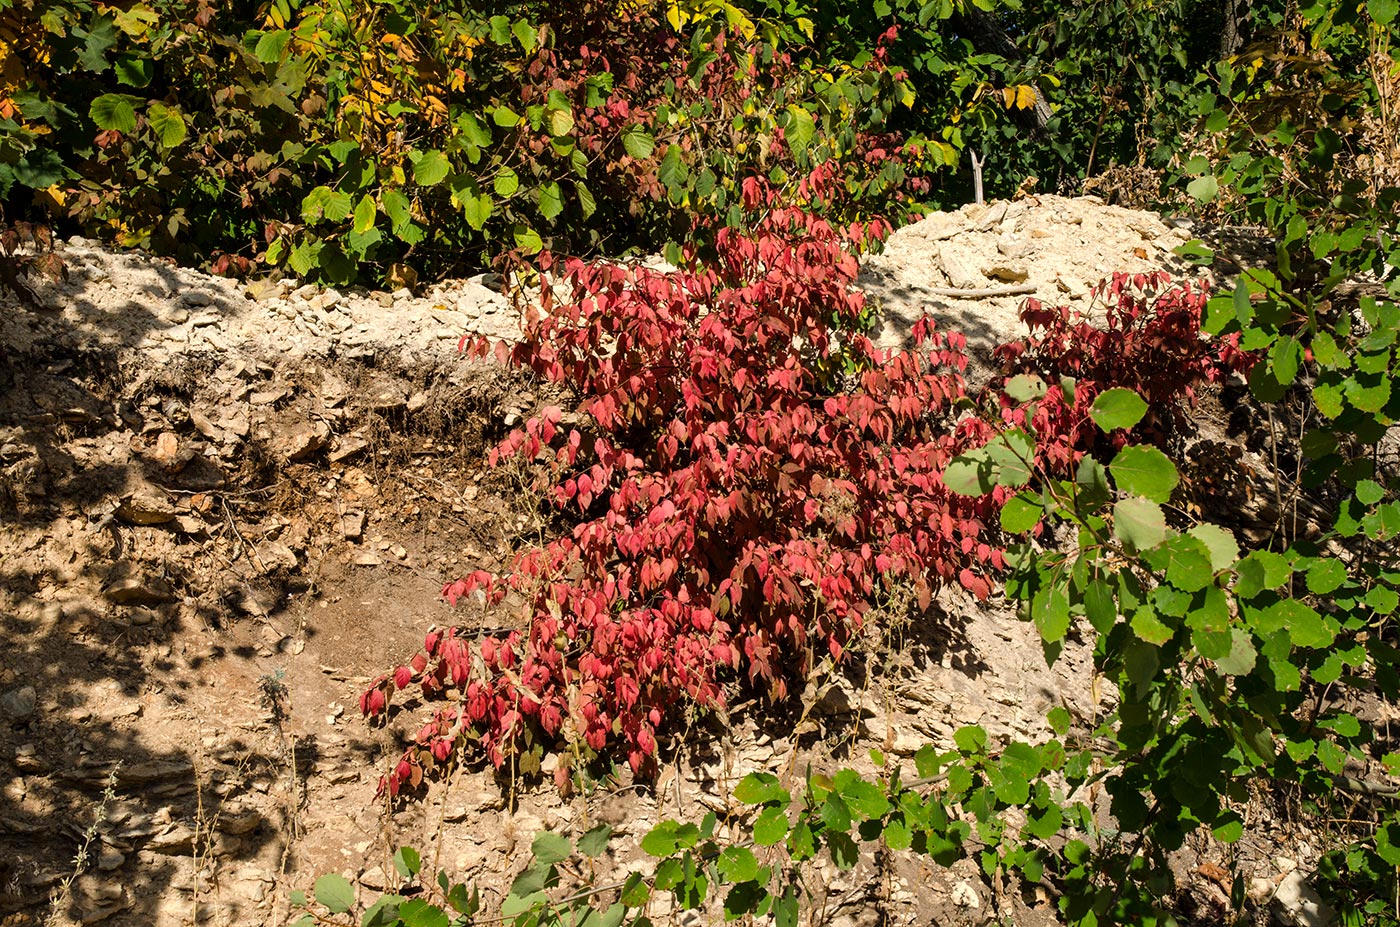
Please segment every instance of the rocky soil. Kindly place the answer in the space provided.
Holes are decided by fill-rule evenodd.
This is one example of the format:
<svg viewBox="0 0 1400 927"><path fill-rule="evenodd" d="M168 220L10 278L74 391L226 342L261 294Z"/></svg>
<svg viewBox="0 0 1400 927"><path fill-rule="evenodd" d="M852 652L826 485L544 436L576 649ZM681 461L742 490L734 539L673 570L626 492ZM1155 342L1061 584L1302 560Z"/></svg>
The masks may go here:
<svg viewBox="0 0 1400 927"><path fill-rule="evenodd" d="M393 849L414 844L433 865L498 893L525 862L536 830L581 831L600 820L617 828L613 864L645 863L635 841L660 819L729 811L732 786L748 771L870 766L870 746L899 761L964 724L982 723L995 739L1041 735L1047 709L1064 704L1086 731L1104 709L1086 653L1072 648L1047 669L1035 632L1003 608L980 609L950 591L916 624L890 618L840 672L815 679L796 706L741 705L679 737L656 784L613 782L563 800L552 787L466 769L422 804L392 813L375 799L375 783L401 732L362 725L355 700L364 682L414 651L428 625L460 619L437 596L443 582L477 568L496 569L546 529L517 474L485 469L485 450L544 398L538 385L456 357L457 340L469 331L503 339L519 331L516 308L482 276L399 293L340 292L287 282L244 285L74 239L61 249L69 280L35 287L41 305L0 304L0 812L0 916L5 924L55 923L272 925L288 922L288 895L328 870L345 873L371 894L389 885ZM1091 309L1090 288L1113 270L1187 269L1172 252L1193 230L1095 200L1046 197L934 215L901 231L865 265L861 286L884 308L883 342L896 347L925 310L968 335L974 358L1021 331L1016 312L1027 295ZM1054 905L1043 889L991 884L970 861L947 870L883 859L844 874L817 869L820 923L1053 924ZM1261 904L1317 859L1306 825L1277 815L1268 846L1243 851ZM1222 917L1230 901L1214 874L1235 860L1204 841L1182 858L1183 903L1195 917Z"/></svg>

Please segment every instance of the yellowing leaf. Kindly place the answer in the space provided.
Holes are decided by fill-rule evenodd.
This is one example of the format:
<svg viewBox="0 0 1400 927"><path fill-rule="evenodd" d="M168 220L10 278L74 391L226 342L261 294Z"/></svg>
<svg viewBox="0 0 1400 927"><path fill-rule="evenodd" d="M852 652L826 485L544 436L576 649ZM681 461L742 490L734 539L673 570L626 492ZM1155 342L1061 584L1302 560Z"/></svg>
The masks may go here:
<svg viewBox="0 0 1400 927"><path fill-rule="evenodd" d="M1036 94L1034 88L1028 85L1021 85L1016 88L1016 107L1022 109L1028 109L1034 107L1036 100Z"/></svg>

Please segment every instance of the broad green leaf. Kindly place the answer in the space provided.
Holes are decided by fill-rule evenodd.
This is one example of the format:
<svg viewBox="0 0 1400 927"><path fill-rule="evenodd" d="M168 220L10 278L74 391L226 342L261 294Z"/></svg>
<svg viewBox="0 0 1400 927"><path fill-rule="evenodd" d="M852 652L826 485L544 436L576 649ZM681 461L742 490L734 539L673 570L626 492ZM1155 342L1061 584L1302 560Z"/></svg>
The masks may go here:
<svg viewBox="0 0 1400 927"><path fill-rule="evenodd" d="M1138 551L1150 549L1162 541L1166 536L1165 518L1159 505L1145 498L1134 497L1118 501L1114 506L1114 535Z"/></svg>
<svg viewBox="0 0 1400 927"><path fill-rule="evenodd" d="M537 45L537 30L524 20L518 20L510 26L512 34L527 54L533 53Z"/></svg>
<svg viewBox="0 0 1400 927"><path fill-rule="evenodd" d="M1347 570L1345 564L1335 559L1323 559L1316 563L1307 570L1306 577L1307 590L1315 594L1323 595L1331 593L1347 581Z"/></svg>
<svg viewBox="0 0 1400 927"><path fill-rule="evenodd" d="M1138 638L1151 644L1160 646L1172 638L1174 634L1173 629L1162 622L1153 609L1148 606L1144 606L1137 609L1130 620L1130 627Z"/></svg>
<svg viewBox="0 0 1400 927"><path fill-rule="evenodd" d="M1151 560L1155 566L1163 562L1167 582L1177 589L1189 592L1196 592L1210 585L1214 577L1210 556L1203 543L1191 535L1177 535L1153 550Z"/></svg>
<svg viewBox="0 0 1400 927"><path fill-rule="evenodd" d="M768 773L750 773L744 777L735 789L734 795L737 800L746 804L763 804L774 802L785 805L792 800L790 794L777 777Z"/></svg>
<svg viewBox="0 0 1400 927"><path fill-rule="evenodd" d="M549 831L542 831L537 834L532 843L532 853L537 860L543 863L555 863L567 858L573 853L572 842L564 835Z"/></svg>
<svg viewBox="0 0 1400 927"><path fill-rule="evenodd" d="M897 852L909 849L912 844L912 833L903 815L896 813L886 822L883 831L884 840L888 848Z"/></svg>
<svg viewBox="0 0 1400 927"><path fill-rule="evenodd" d="M1104 432L1124 428L1131 428L1139 422L1147 411L1147 403L1134 391L1123 388L1112 388L1096 397L1089 414Z"/></svg>
<svg viewBox="0 0 1400 927"><path fill-rule="evenodd" d="M547 116L550 135L557 137L566 136L573 130L574 122L572 115L567 110L551 110Z"/></svg>
<svg viewBox="0 0 1400 927"><path fill-rule="evenodd" d="M135 131L137 123L136 118L135 105L141 102L138 98L127 95L108 93L95 98L90 105L89 114L98 128L105 131L115 131L128 134Z"/></svg>
<svg viewBox="0 0 1400 927"><path fill-rule="evenodd" d="M508 198L512 196L518 191L520 184L518 174L512 169L508 167L502 167L493 180L493 187L497 195L503 198Z"/></svg>
<svg viewBox="0 0 1400 927"><path fill-rule="evenodd" d="M1376 24L1383 26L1387 26L1395 20L1400 11L1400 0L1367 0L1366 7L1368 13ZM1400 865L1400 861L1394 864Z"/></svg>
<svg viewBox="0 0 1400 927"><path fill-rule="evenodd" d="M562 192L558 183L550 182L539 187L539 207L541 215L548 221L553 221L563 210Z"/></svg>
<svg viewBox="0 0 1400 927"><path fill-rule="evenodd" d="M503 15L493 15L489 21L490 35L492 42L498 45L505 45L511 42L511 28L509 18Z"/></svg>
<svg viewBox="0 0 1400 927"><path fill-rule="evenodd" d="M1044 380L1036 374L1020 374L1009 379L1003 388L1006 395L1019 402L1027 402L1042 398L1047 393L1047 387Z"/></svg>
<svg viewBox="0 0 1400 927"><path fill-rule="evenodd" d="M1355 490L1356 498L1364 505L1373 505L1381 501L1385 495L1385 490L1380 483L1373 480L1366 479L1358 481Z"/></svg>
<svg viewBox="0 0 1400 927"><path fill-rule="evenodd" d="M516 246L523 254L530 255L537 253L543 249L543 242L537 231L527 226L517 225L513 231L513 238Z"/></svg>
<svg viewBox="0 0 1400 927"><path fill-rule="evenodd" d="M1209 554L1212 571L1219 571L1233 566L1239 557L1239 547L1232 533L1226 529L1209 523L1198 525L1188 530L1188 534L1202 542Z"/></svg>
<svg viewBox="0 0 1400 927"><path fill-rule="evenodd" d="M753 828L754 844L761 846L772 846L782 841L788 834L789 824L786 810L779 806L765 806L755 820Z"/></svg>
<svg viewBox="0 0 1400 927"><path fill-rule="evenodd" d="M450 163L443 152L436 150L429 150L418 155L414 162L414 181L421 186L430 187L442 182L450 171Z"/></svg>
<svg viewBox="0 0 1400 927"><path fill-rule="evenodd" d="M421 857L417 850L411 847L401 847L396 852L393 860L396 871L404 878L410 878L418 874L421 869Z"/></svg>
<svg viewBox="0 0 1400 927"><path fill-rule="evenodd" d="M596 201L592 193L581 180L574 182L575 194L579 204L582 217L586 220L595 213L597 209Z"/></svg>
<svg viewBox="0 0 1400 927"><path fill-rule="evenodd" d="M1031 530L1040 520L1043 514L1043 510L1039 497L1023 493L1008 500L1000 514L1000 522L1002 530L1011 534L1020 534Z"/></svg>
<svg viewBox="0 0 1400 927"><path fill-rule="evenodd" d="M1075 481L1076 487L1076 500L1080 506L1086 509L1093 509L1108 501L1111 496L1108 483L1107 471L1100 461L1086 454L1081 460L1077 469Z"/></svg>
<svg viewBox="0 0 1400 927"><path fill-rule="evenodd" d="M1173 489L1177 486L1179 479L1176 469L1169 459L1160 450L1150 446L1129 446L1120 451L1109 466L1109 471L1119 489L1133 495L1139 495L1163 504L1169 501Z"/></svg>
<svg viewBox="0 0 1400 927"><path fill-rule="evenodd" d="M485 148L490 145L492 138L489 126L484 124L471 113L464 113L456 119L456 125L462 136L468 143L479 148Z"/></svg>
<svg viewBox="0 0 1400 927"><path fill-rule="evenodd" d="M815 123L813 115L801 106L791 105L788 107L789 121L784 130L784 136L792 153L805 152L815 134Z"/></svg>
<svg viewBox="0 0 1400 927"><path fill-rule="evenodd" d="M113 65L119 83L139 88L143 88L149 85L155 74L155 65L152 59L143 55L120 55L116 60Z"/></svg>
<svg viewBox="0 0 1400 927"><path fill-rule="evenodd" d="M988 741L988 735L985 729L978 724L957 729L954 733L954 742L958 749L965 754L972 755L980 754L984 749Z"/></svg>
<svg viewBox="0 0 1400 927"><path fill-rule="evenodd" d="M716 860L716 870L725 881L730 883L750 881L758 875L759 864L752 851L745 847L737 846L728 846L723 849Z"/></svg>
<svg viewBox="0 0 1400 927"><path fill-rule="evenodd" d="M630 127L622 133L623 146L627 154L633 158L640 160L650 157L655 147L655 139L639 125Z"/></svg>
<svg viewBox="0 0 1400 927"><path fill-rule="evenodd" d="M482 192L476 195L467 194L461 198L463 213L465 219L472 228L480 231L489 219L493 210L493 200L489 194Z"/></svg>
<svg viewBox="0 0 1400 927"><path fill-rule="evenodd" d="M270 64L278 62L281 58L292 36L290 31L282 29L263 32L255 46L254 53L261 63Z"/></svg>
<svg viewBox="0 0 1400 927"><path fill-rule="evenodd" d="M943 475L943 481L949 490L964 496L978 497L988 494L993 489L991 458L984 448L970 451L959 456L950 462Z"/></svg>
<svg viewBox="0 0 1400 927"><path fill-rule="evenodd" d="M370 194L365 194L355 208L354 212L353 231L358 234L365 234L373 227L377 214L376 204Z"/></svg>
<svg viewBox="0 0 1400 927"><path fill-rule="evenodd" d="M381 194L381 202L384 210L390 221L392 230L395 236L401 237L411 223L411 205L409 199L398 190L388 189Z"/></svg>
<svg viewBox="0 0 1400 927"><path fill-rule="evenodd" d="M578 852L584 856L591 859L600 857L606 850L614 830L608 824L598 824L583 834L578 841Z"/></svg>
<svg viewBox="0 0 1400 927"><path fill-rule="evenodd" d="M1257 652L1250 634L1242 629L1236 628L1231 631L1231 646L1229 654L1225 657L1215 661L1218 668L1224 673L1231 675L1243 675L1249 673L1254 667L1257 657Z"/></svg>
<svg viewBox="0 0 1400 927"><path fill-rule="evenodd" d="M176 147L184 141L187 136L187 125L179 110L157 102L151 102L147 108L147 121L162 147L168 149Z"/></svg>
<svg viewBox="0 0 1400 927"><path fill-rule="evenodd" d="M350 882L343 876L333 873L327 873L316 880L313 891L315 899L333 914L345 913L355 904L355 892Z"/></svg>
<svg viewBox="0 0 1400 927"><path fill-rule="evenodd" d="M1040 591L1034 598L1031 605L1031 616L1043 641L1047 643L1054 643L1063 639L1068 631L1070 623L1069 601L1063 589L1058 586L1050 586Z"/></svg>
<svg viewBox="0 0 1400 927"><path fill-rule="evenodd" d="M511 128L517 125L520 121L520 116L508 107L501 105L495 108L492 112L492 119L495 124L504 128Z"/></svg>
<svg viewBox="0 0 1400 927"><path fill-rule="evenodd" d="M1214 176L1208 174L1191 180L1187 187L1187 192L1200 203L1207 203L1215 199L1218 193L1218 182Z"/></svg>

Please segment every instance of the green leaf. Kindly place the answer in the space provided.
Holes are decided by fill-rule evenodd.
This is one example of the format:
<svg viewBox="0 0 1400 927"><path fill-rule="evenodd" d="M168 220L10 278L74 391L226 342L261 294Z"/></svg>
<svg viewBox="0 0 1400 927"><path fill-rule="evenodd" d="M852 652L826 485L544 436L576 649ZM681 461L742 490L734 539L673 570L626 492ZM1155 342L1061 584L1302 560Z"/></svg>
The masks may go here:
<svg viewBox="0 0 1400 927"><path fill-rule="evenodd" d="M790 793L781 783L777 776L767 773L754 772L746 775L736 787L734 793L735 799L746 804L765 804L773 802L785 805L791 801Z"/></svg>
<svg viewBox="0 0 1400 927"><path fill-rule="evenodd" d="M489 21L490 35L492 42L498 45L505 45L511 42L511 29L508 17L501 15L493 15Z"/></svg>
<svg viewBox="0 0 1400 927"><path fill-rule="evenodd" d="M421 868L421 857L417 850L411 847L401 847L396 851L393 861L397 872L404 878L410 878L417 875Z"/></svg>
<svg viewBox="0 0 1400 927"><path fill-rule="evenodd" d="M562 192L558 183L551 182L543 185L539 188L539 207L541 215L548 221L553 221L563 210Z"/></svg>
<svg viewBox="0 0 1400 927"><path fill-rule="evenodd" d="M1175 635L1173 629L1161 621L1154 610L1147 606L1136 609L1130 621L1130 625L1134 633L1138 638L1151 644L1160 646L1169 640Z"/></svg>
<svg viewBox="0 0 1400 927"><path fill-rule="evenodd" d="M755 820L753 828L753 836L755 844L761 846L772 846L782 841L788 835L789 825L786 811L783 807L770 805L763 808Z"/></svg>
<svg viewBox="0 0 1400 927"><path fill-rule="evenodd" d="M354 212L353 229L356 234L364 234L373 227L377 214L376 204L370 194L365 194L356 206Z"/></svg>
<svg viewBox="0 0 1400 927"><path fill-rule="evenodd" d="M1302 358L1301 348L1297 339L1291 336L1283 336L1276 341L1270 353L1270 361L1275 378L1280 384L1286 386L1291 384L1296 377Z"/></svg>
<svg viewBox="0 0 1400 927"><path fill-rule="evenodd" d="M1307 570L1306 577L1306 584L1309 591L1315 594L1323 595L1331 593L1347 581L1347 572L1345 564L1335 559L1324 559L1319 561Z"/></svg>
<svg viewBox="0 0 1400 927"><path fill-rule="evenodd" d="M962 753L970 755L978 755L984 750L988 741L987 731L978 724L957 729L954 733L954 743Z"/></svg>
<svg viewBox="0 0 1400 927"><path fill-rule="evenodd" d="M162 147L168 149L176 147L184 141L187 136L187 125L181 113L177 109L158 102L151 102L147 108L147 121Z"/></svg>
<svg viewBox="0 0 1400 927"><path fill-rule="evenodd" d="M489 219L493 210L493 201L489 194L483 192L476 195L466 194L460 197L464 218L473 229L480 231Z"/></svg>
<svg viewBox="0 0 1400 927"><path fill-rule="evenodd" d="M154 77L155 71L154 61L146 56L126 54L118 56L113 65L119 83L139 88L147 87Z"/></svg>
<svg viewBox="0 0 1400 927"><path fill-rule="evenodd" d="M949 490L964 496L979 497L987 494L993 489L991 457L984 447L960 455L950 462L943 475L943 481Z"/></svg>
<svg viewBox="0 0 1400 927"><path fill-rule="evenodd" d="M1244 828L1243 821L1236 812L1230 811L1224 813L1221 818L1212 827L1212 831L1215 837L1222 842L1227 844L1236 842L1242 837Z"/></svg>
<svg viewBox="0 0 1400 927"><path fill-rule="evenodd" d="M578 852L590 859L597 858L605 852L613 832L612 828L606 824L599 824L584 833L578 840Z"/></svg>
<svg viewBox="0 0 1400 927"><path fill-rule="evenodd" d="M1114 535L1140 552L1154 547L1166 537L1165 519L1160 506L1150 500L1138 497L1134 497L1118 501L1114 506Z"/></svg>
<svg viewBox="0 0 1400 927"><path fill-rule="evenodd" d="M261 63L270 64L279 62L292 36L291 32L285 29L263 32L255 46L254 54Z"/></svg>
<svg viewBox="0 0 1400 927"><path fill-rule="evenodd" d="M1043 514L1043 509L1039 497L1032 494L1022 493L1008 500L1000 514L1000 522L1002 530L1010 534L1020 534L1031 530L1040 520Z"/></svg>
<svg viewBox="0 0 1400 927"><path fill-rule="evenodd" d="M1031 611L1034 622L1043 641L1047 643L1055 643L1063 639L1068 631L1071 619L1068 599L1063 589L1058 586L1051 586L1038 592L1032 602Z"/></svg>
<svg viewBox="0 0 1400 927"><path fill-rule="evenodd" d="M658 167L657 179L663 184L671 194L678 194L687 175L688 171L681 157L681 148L679 144L669 144Z"/></svg>
<svg viewBox="0 0 1400 927"><path fill-rule="evenodd" d="M1239 547L1232 533L1224 528L1211 524L1200 524L1188 530L1188 534L1201 542L1208 552L1212 571L1220 571L1233 566L1239 557Z"/></svg>
<svg viewBox="0 0 1400 927"><path fill-rule="evenodd" d="M1111 431L1122 428L1131 428L1139 422L1147 411L1147 403L1134 391L1123 388L1114 388L1101 393L1095 400L1090 410L1090 415L1103 431Z"/></svg>
<svg viewBox="0 0 1400 927"><path fill-rule="evenodd" d="M1080 506L1089 509L1096 508L1109 500L1110 494L1107 476L1107 471L1099 461L1091 456L1085 455L1078 465L1075 479L1076 489L1076 500Z"/></svg>
<svg viewBox="0 0 1400 927"><path fill-rule="evenodd" d="M1064 823L1063 813L1057 805L1052 803L1047 805L1040 816L1028 815L1026 824L1024 828L1025 832L1042 840L1048 840L1057 835Z"/></svg>
<svg viewBox="0 0 1400 927"><path fill-rule="evenodd" d="M504 128L511 128L517 125L520 120L520 116L508 107L502 105L496 107L492 112L492 119L495 124Z"/></svg>
<svg viewBox="0 0 1400 927"><path fill-rule="evenodd" d="M512 196L518 191L520 183L518 174L512 169L508 167L502 167L493 180L493 187L497 195L503 198L508 198Z"/></svg>
<svg viewBox="0 0 1400 927"><path fill-rule="evenodd" d="M513 239L517 248L523 253L528 255L537 253L543 249L543 242L537 231L527 226L517 224L513 231Z"/></svg>
<svg viewBox="0 0 1400 927"><path fill-rule="evenodd" d="M582 218L587 219L597 211L597 205L594 196L584 183L580 180L574 182L575 195L579 203Z"/></svg>
<svg viewBox="0 0 1400 927"><path fill-rule="evenodd" d="M1367 479L1358 481L1355 490L1355 497L1364 505L1373 505L1381 501L1385 495L1385 489L1381 484L1372 480Z"/></svg>
<svg viewBox="0 0 1400 927"><path fill-rule="evenodd" d="M625 130L622 135L623 146L627 154L634 159L642 160L650 157L655 148L655 139L639 125L634 125Z"/></svg>
<svg viewBox="0 0 1400 927"><path fill-rule="evenodd" d="M339 874L329 873L321 876L315 883L313 891L317 902L327 908L330 913L337 914L347 912L355 904L355 892L349 881Z"/></svg>
<svg viewBox="0 0 1400 927"><path fill-rule="evenodd" d="M492 138L489 126L485 125L471 113L464 113L457 118L455 124L465 140L470 144L480 148L485 148L490 145Z"/></svg>
<svg viewBox="0 0 1400 927"><path fill-rule="evenodd" d="M1396 19L1397 14L1400 14L1400 2L1396 0L1367 0L1366 5L1367 12L1375 23L1382 26L1387 26Z"/></svg>
<svg viewBox="0 0 1400 927"><path fill-rule="evenodd" d="M1243 675L1249 673L1253 668L1257 659L1257 652L1251 636L1244 630L1237 628L1231 630L1231 646L1228 655L1215 661L1220 671L1229 675Z"/></svg>
<svg viewBox="0 0 1400 927"><path fill-rule="evenodd" d="M832 859L838 870L845 871L854 867L859 859L859 850L855 843L847 833L841 832L827 834L828 846Z"/></svg>
<svg viewBox="0 0 1400 927"><path fill-rule="evenodd" d="M532 853L539 862L550 864L555 863L567 858L572 854L573 850L571 841L563 835L549 831L542 831L536 835L532 843Z"/></svg>
<svg viewBox="0 0 1400 927"><path fill-rule="evenodd" d="M1218 193L1218 183L1214 175L1205 175L1192 180L1187 187L1187 192L1200 203L1207 203L1215 199Z"/></svg>
<svg viewBox="0 0 1400 927"><path fill-rule="evenodd" d="M1176 469L1169 459L1160 450L1150 446L1129 446L1120 451L1108 467L1118 488L1128 493L1145 497L1159 503L1167 503L1179 480Z"/></svg>
<svg viewBox="0 0 1400 927"><path fill-rule="evenodd" d="M912 844L912 833L902 814L895 814L886 822L883 831L883 837L888 848L897 852L909 849Z"/></svg>
<svg viewBox="0 0 1400 927"><path fill-rule="evenodd" d="M135 131L137 125L135 107L141 99L127 95L108 93L95 98L90 105L89 114L99 129L106 131L116 131L128 134Z"/></svg>
<svg viewBox="0 0 1400 927"><path fill-rule="evenodd" d="M1010 378L1002 389L1011 398L1019 402L1028 402L1042 398L1047 393L1047 387L1044 380L1037 374L1021 374Z"/></svg>
<svg viewBox="0 0 1400 927"><path fill-rule="evenodd" d="M758 862L752 851L745 847L730 846L723 849L716 860L716 870L725 881L730 883L750 881L757 877L759 868Z"/></svg>
<svg viewBox="0 0 1400 927"><path fill-rule="evenodd" d="M446 178L450 168L450 163L443 152L436 150L430 150L417 155L414 159L414 181L421 186L428 187L435 186Z"/></svg>
<svg viewBox="0 0 1400 927"><path fill-rule="evenodd" d="M680 824L674 820L667 820L658 824L641 839L640 846L643 851L654 857L667 857L676 852L678 845L675 835Z"/></svg>
<svg viewBox="0 0 1400 927"><path fill-rule="evenodd" d="M511 32L527 54L533 53L537 44L537 32L530 24L523 20L517 20L511 27Z"/></svg>
<svg viewBox="0 0 1400 927"><path fill-rule="evenodd" d="M551 110L547 116L550 135L557 137L568 136L575 124L571 113L566 110Z"/></svg>
<svg viewBox="0 0 1400 927"><path fill-rule="evenodd" d="M1209 553L1202 542L1190 535L1179 535L1167 541L1154 551L1154 564L1165 559L1166 580L1175 588L1188 592L1196 592L1211 584L1214 574Z"/></svg>
<svg viewBox="0 0 1400 927"><path fill-rule="evenodd" d="M808 111L800 106L788 105L789 121L784 130L784 136L792 153L804 152L809 146L811 141L815 134L815 123L813 115Z"/></svg>

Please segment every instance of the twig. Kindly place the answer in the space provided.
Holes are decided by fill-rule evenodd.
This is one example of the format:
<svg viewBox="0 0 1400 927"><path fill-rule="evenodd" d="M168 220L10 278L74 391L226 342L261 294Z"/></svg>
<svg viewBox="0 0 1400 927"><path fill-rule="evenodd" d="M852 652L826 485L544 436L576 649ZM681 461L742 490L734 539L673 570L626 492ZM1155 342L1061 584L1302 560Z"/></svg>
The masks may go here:
<svg viewBox="0 0 1400 927"><path fill-rule="evenodd" d="M1038 288L1032 284L1017 284L1004 287L971 288L934 287L923 290L936 296L947 296L971 299L1034 294Z"/></svg>

